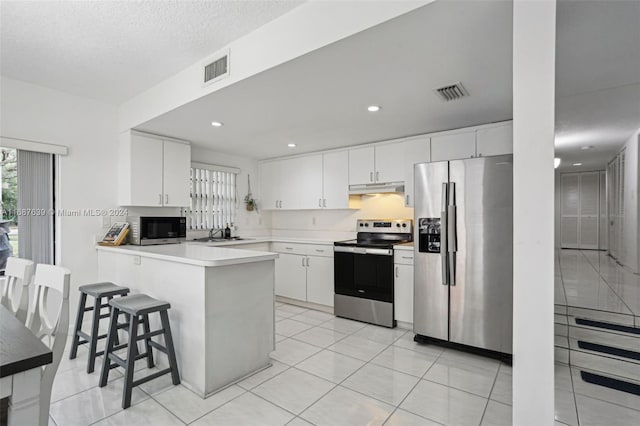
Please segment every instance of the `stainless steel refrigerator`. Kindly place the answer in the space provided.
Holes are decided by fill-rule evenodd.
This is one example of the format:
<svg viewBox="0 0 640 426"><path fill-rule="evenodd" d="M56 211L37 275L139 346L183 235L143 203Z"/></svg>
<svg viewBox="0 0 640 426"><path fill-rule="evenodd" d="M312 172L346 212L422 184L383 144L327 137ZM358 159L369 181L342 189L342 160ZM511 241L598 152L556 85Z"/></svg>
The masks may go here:
<svg viewBox="0 0 640 426"><path fill-rule="evenodd" d="M414 331L417 340L424 338L437 339L504 354L512 354L513 214L513 167L512 155L505 155L461 160L416 164L414 171L415 186L414 233L415 256L414 289Z"/></svg>

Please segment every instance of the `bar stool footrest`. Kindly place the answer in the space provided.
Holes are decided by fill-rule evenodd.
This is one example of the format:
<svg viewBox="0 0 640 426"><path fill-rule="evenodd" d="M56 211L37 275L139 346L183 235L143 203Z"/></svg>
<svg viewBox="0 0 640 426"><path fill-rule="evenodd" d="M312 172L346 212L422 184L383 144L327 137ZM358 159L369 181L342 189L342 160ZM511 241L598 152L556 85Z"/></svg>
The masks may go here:
<svg viewBox="0 0 640 426"><path fill-rule="evenodd" d="M159 335L164 334L164 329L160 329L155 331L138 335L136 336L136 340L139 341L139 340L143 340Z"/></svg>
<svg viewBox="0 0 640 426"><path fill-rule="evenodd" d="M166 347L159 344L159 343L152 341L150 341L149 344L152 347L168 355L168 351Z"/></svg>
<svg viewBox="0 0 640 426"><path fill-rule="evenodd" d="M169 373L171 372L171 368L167 368L162 370L155 373L153 373L140 379L132 382L132 387L135 387L154 379Z"/></svg>

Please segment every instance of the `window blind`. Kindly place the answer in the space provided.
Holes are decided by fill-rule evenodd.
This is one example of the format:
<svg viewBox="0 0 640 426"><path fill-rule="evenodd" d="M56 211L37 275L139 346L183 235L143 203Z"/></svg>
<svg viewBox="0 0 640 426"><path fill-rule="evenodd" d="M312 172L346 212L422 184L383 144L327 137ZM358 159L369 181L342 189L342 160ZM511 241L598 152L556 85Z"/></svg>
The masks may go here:
<svg viewBox="0 0 640 426"><path fill-rule="evenodd" d="M237 191L236 186L237 174L236 169L197 164L191 166L190 183L190 207L186 214L188 228L192 230L204 230L214 228L223 228L227 225L235 222L237 202Z"/></svg>

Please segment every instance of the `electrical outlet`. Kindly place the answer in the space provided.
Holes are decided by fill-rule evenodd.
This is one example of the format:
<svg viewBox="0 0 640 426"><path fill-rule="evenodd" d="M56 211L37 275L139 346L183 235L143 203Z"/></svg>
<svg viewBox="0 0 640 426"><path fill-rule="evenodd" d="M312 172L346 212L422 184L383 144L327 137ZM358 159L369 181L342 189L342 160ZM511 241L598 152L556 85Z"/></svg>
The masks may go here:
<svg viewBox="0 0 640 426"><path fill-rule="evenodd" d="M139 256L133 256L133 261L134 265L140 265L141 263L141 257Z"/></svg>

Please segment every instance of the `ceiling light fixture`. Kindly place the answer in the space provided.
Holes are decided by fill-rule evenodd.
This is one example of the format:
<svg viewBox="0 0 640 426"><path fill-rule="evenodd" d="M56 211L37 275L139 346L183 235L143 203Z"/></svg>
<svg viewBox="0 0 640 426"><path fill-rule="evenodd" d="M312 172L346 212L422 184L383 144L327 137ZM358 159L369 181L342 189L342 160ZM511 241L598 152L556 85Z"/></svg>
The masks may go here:
<svg viewBox="0 0 640 426"><path fill-rule="evenodd" d="M559 158L554 158L554 168L558 168L561 162L561 159Z"/></svg>
<svg viewBox="0 0 640 426"><path fill-rule="evenodd" d="M367 110L370 112L378 112L381 108L380 106L376 105L371 105L367 107Z"/></svg>
<svg viewBox="0 0 640 426"><path fill-rule="evenodd" d="M296 146L296 144L294 143L290 143L286 145L290 148L295 148Z"/></svg>
<svg viewBox="0 0 640 426"><path fill-rule="evenodd" d="M583 146L582 145L581 150L589 150L594 148L594 147L590 145L588 146Z"/></svg>
<svg viewBox="0 0 640 426"><path fill-rule="evenodd" d="M224 123L216 121L212 121L211 124L214 127L222 127Z"/></svg>
<svg viewBox="0 0 640 426"><path fill-rule="evenodd" d="M573 163L573 166L582 166L582 163Z"/></svg>

